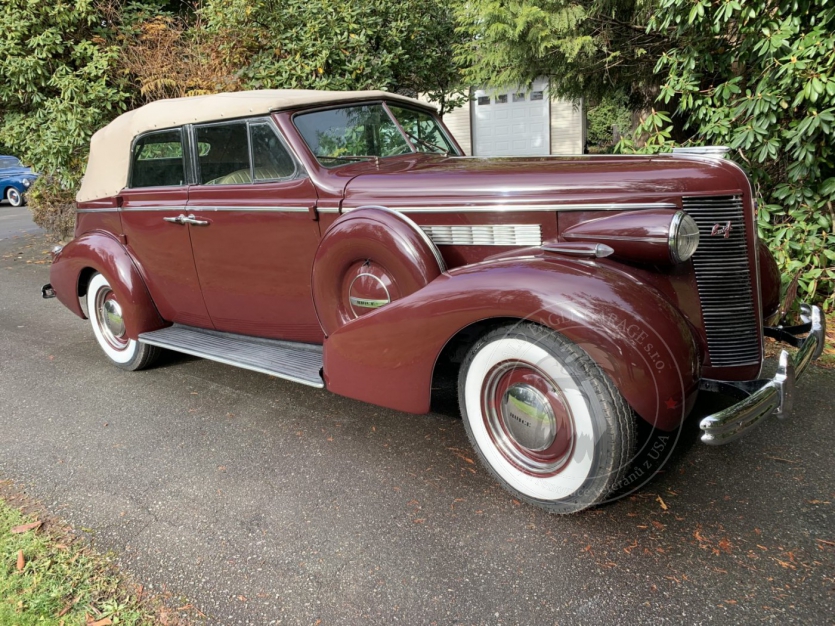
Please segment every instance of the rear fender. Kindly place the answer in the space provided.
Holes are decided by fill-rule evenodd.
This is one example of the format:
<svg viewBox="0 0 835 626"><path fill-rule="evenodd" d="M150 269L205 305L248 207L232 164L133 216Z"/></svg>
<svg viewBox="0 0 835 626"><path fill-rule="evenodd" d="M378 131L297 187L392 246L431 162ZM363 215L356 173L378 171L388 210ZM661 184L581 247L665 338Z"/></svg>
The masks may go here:
<svg viewBox="0 0 835 626"><path fill-rule="evenodd" d="M132 257L121 243L111 235L100 232L92 232L83 235L67 244L55 258L50 271L50 281L58 299L79 317L86 318L78 300L83 287L79 282L85 269L90 268L105 275L123 309L127 337L137 339L140 333L158 329L168 325L160 317Z"/></svg>
<svg viewBox="0 0 835 626"><path fill-rule="evenodd" d="M633 409L646 421L666 431L676 428L691 409L695 399L701 369L693 333L682 315L657 292L618 270L597 266L593 261L541 258L514 258L462 267L443 274L421 290L343 326L324 341L324 375L329 391L406 412L423 413L429 410L433 369L442 349L458 332L475 323L497 317L531 321L552 328L580 346L605 371Z"/></svg>

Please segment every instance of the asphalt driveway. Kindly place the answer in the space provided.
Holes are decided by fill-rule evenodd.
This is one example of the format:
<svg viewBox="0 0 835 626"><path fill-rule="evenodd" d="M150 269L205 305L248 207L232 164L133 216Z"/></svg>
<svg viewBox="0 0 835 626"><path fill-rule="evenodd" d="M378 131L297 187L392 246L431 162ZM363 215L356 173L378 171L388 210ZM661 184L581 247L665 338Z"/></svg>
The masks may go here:
<svg viewBox="0 0 835 626"><path fill-rule="evenodd" d="M27 234L34 234L41 231L32 221L32 214L26 206L17 207L13 207L5 200L0 202L0 240L6 239Z"/></svg>
<svg viewBox="0 0 835 626"><path fill-rule="evenodd" d="M48 280L46 265L36 264L48 246L36 238L0 240L0 479L12 479L104 550L114 550L119 564L148 586L190 599L215 624L368 624L835 623L835 430L832 426L835 372L812 368L801 382L792 420L772 421L741 442L717 449L697 444L691 427L669 469L635 496L585 514L558 518L514 501L473 460L461 422L448 402L428 416L411 416L360 403L270 377L188 357L171 356L159 368L130 374L107 364L88 326L54 300L42 301L38 287Z"/></svg>

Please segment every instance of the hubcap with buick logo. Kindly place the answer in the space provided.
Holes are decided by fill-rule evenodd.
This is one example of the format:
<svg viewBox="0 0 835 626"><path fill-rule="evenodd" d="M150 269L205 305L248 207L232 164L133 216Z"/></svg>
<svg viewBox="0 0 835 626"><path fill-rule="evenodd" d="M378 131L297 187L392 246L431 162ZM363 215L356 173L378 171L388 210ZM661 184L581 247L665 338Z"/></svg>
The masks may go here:
<svg viewBox="0 0 835 626"><path fill-rule="evenodd" d="M483 413L486 426L491 438L504 457L519 469L531 475L542 476L553 475L560 472L574 449L574 433L571 411L558 385L533 364L513 361L499 364L486 377L482 391Z"/></svg>

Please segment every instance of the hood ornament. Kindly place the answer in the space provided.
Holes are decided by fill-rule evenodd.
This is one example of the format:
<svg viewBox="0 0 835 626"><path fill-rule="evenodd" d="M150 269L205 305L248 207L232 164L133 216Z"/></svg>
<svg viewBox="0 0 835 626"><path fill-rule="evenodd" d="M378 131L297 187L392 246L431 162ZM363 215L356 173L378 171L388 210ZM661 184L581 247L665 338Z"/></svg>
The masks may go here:
<svg viewBox="0 0 835 626"><path fill-rule="evenodd" d="M716 236L721 236L728 239L732 230L732 222L729 220L724 226L718 223L713 226L710 235L711 237Z"/></svg>

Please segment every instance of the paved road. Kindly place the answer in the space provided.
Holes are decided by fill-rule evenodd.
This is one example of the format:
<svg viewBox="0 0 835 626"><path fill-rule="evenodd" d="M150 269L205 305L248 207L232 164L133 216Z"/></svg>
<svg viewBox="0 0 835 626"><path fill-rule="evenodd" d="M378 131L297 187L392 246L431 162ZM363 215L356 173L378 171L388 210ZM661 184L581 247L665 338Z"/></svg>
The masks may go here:
<svg viewBox="0 0 835 626"><path fill-rule="evenodd" d="M46 267L3 256L22 245L0 244L0 477L24 483L27 492L91 537L102 550L115 550L119 564L147 584L192 599L213 624L561 624L618 623L675 624L832 623L835 612L835 430L832 426L835 386L834 372L813 369L801 383L793 420L769 423L744 441L718 450L697 444L684 445L670 468L638 495L595 511L571 517L555 517L515 502L469 459L472 455L460 420L449 406L427 416L412 416L370 406L273 378L187 357L171 357L160 368L129 374L108 365L94 343L91 330L56 302L39 299L38 287L47 280Z"/></svg>
<svg viewBox="0 0 835 626"><path fill-rule="evenodd" d="M33 223L31 214L26 206L18 207L13 207L3 200L0 204L0 240L2 240L25 234L31 234L40 232L40 229Z"/></svg>

